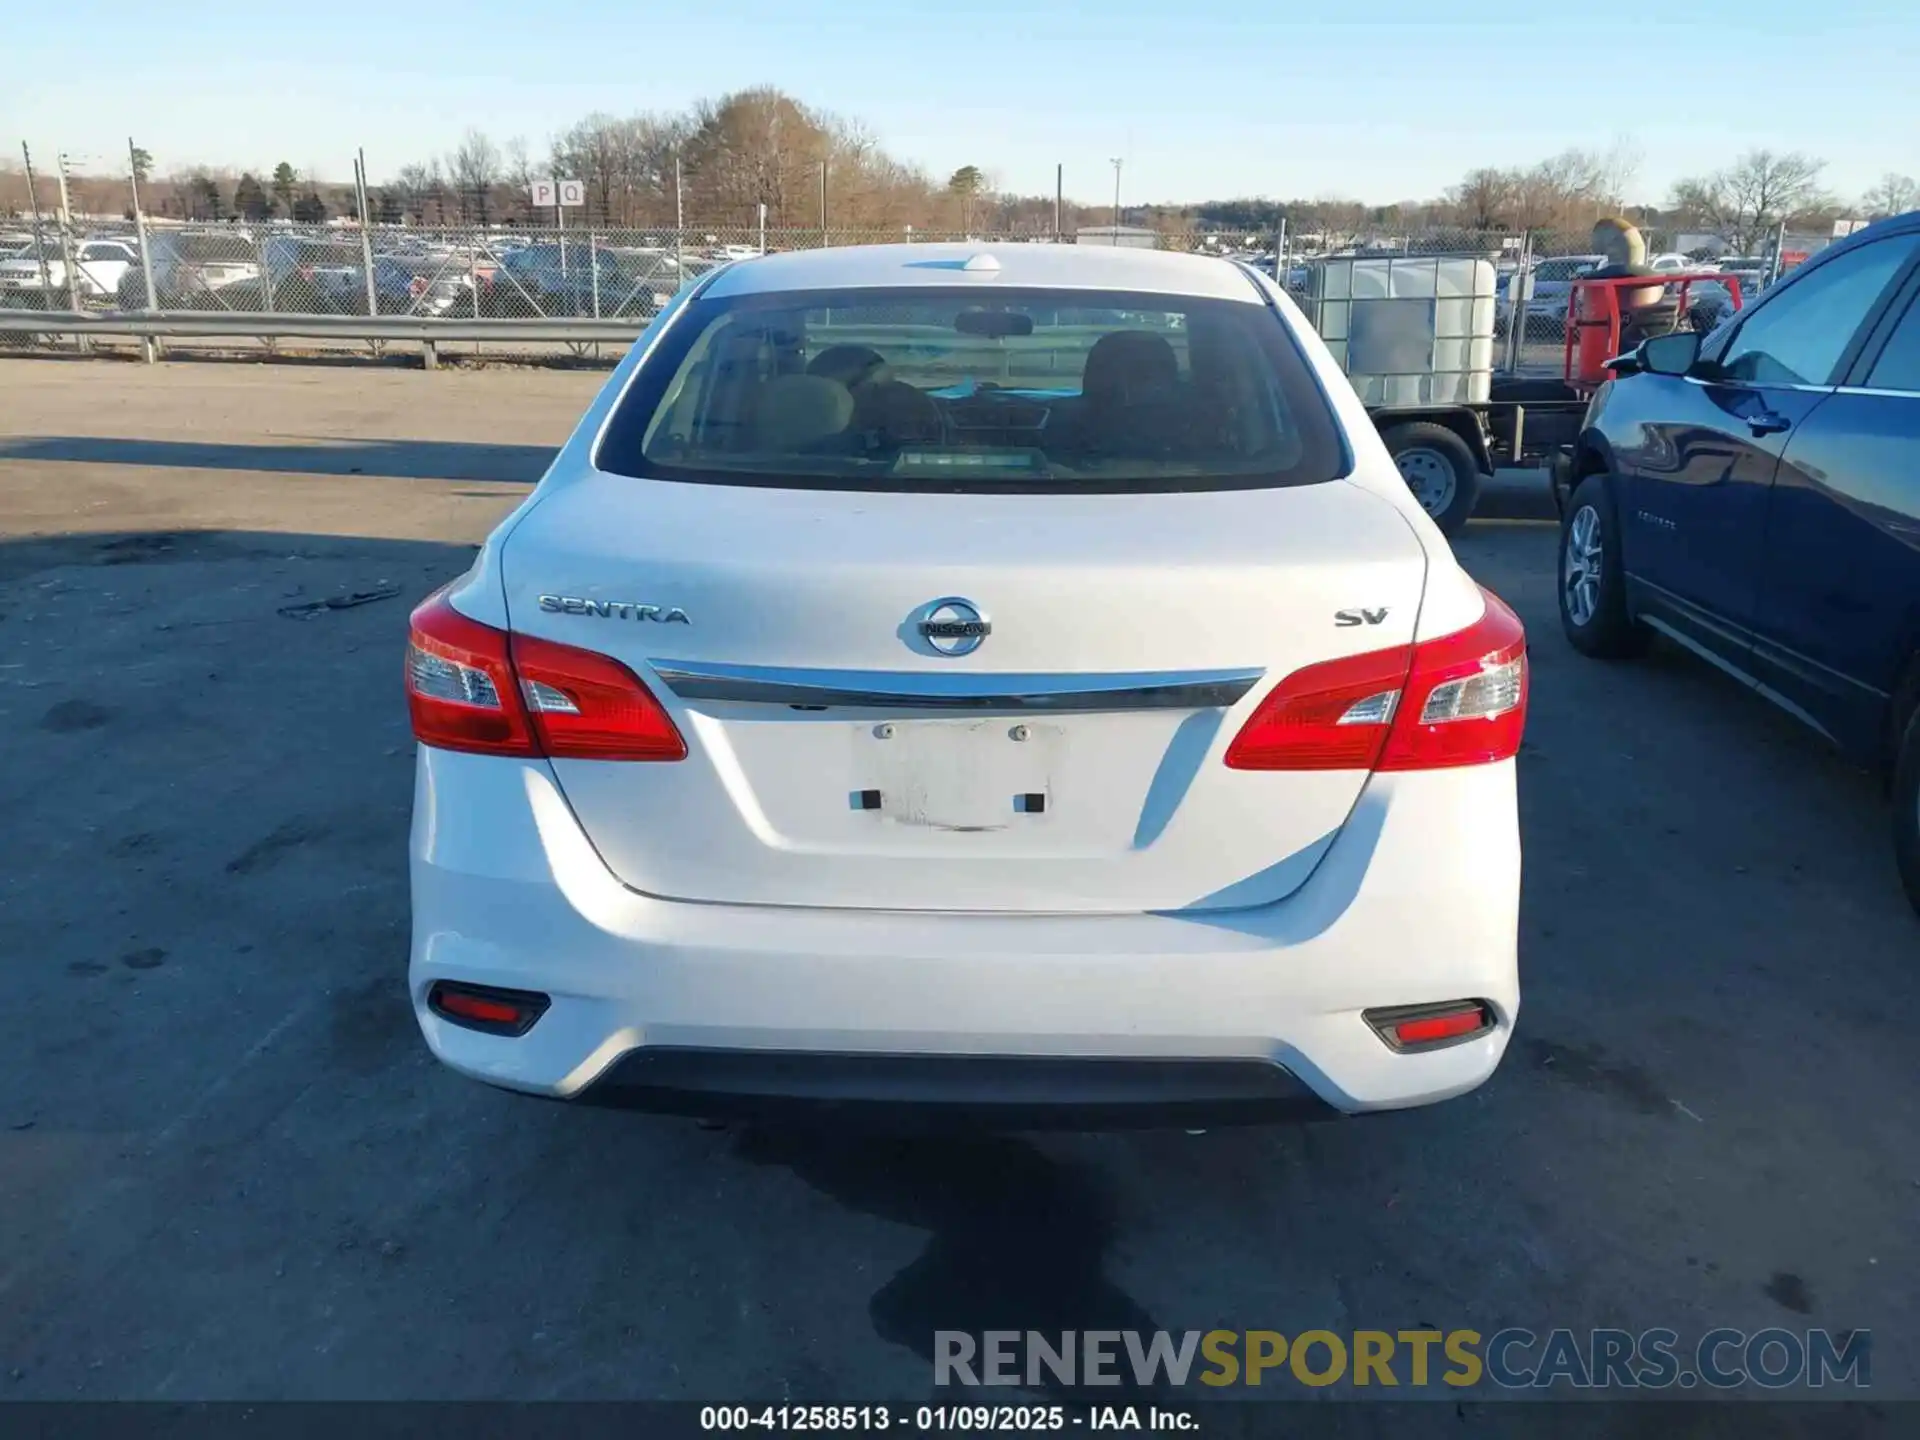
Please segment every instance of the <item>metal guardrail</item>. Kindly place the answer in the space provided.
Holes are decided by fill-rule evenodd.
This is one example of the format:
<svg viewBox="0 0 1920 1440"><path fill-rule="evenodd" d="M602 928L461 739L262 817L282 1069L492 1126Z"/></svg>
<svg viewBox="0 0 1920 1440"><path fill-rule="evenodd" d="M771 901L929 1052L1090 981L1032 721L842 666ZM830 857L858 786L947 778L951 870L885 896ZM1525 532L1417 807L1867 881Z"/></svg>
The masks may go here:
<svg viewBox="0 0 1920 1440"><path fill-rule="evenodd" d="M644 319L532 318L509 319L218 313L171 311L88 314L0 310L0 334L133 338L143 340L148 361L155 359L155 340L209 338L273 340L322 338L366 342L412 342L420 345L426 368L436 367L438 344L465 342L588 344L632 344L650 323Z"/></svg>

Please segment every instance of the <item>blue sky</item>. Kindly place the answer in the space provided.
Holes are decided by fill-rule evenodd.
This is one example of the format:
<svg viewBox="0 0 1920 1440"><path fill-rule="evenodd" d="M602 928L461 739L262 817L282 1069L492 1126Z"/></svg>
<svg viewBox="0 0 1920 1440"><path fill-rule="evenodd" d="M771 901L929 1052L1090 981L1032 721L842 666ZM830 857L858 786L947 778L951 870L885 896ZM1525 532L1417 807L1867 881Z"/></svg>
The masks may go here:
<svg viewBox="0 0 1920 1440"><path fill-rule="evenodd" d="M134 135L164 170L198 161L264 170L281 158L324 176L345 178L354 146L365 146L376 183L406 161L449 150L469 123L542 151L549 136L589 110L670 109L747 84L774 83L810 103L866 121L890 151L939 175L977 163L1003 188L1045 194L1063 161L1070 195L1091 202L1111 198L1111 156L1124 156L1128 199L1343 195L1380 201L1435 195L1474 165L1522 163L1573 145L1631 144L1640 156L1634 197L1658 201L1676 177L1714 168L1753 146L1803 150L1828 160L1828 185L1851 197L1889 170L1920 175L1920 4L1913 0L1615 0L1564 7L1511 6L1516 20L1457 22L1471 7L1439 0L1288 5L1259 0L689 0L511 0L62 0L11 6L0 64L0 146L16 157L23 138L47 159L58 148L108 167ZM1592 81L1579 77L1576 57L1597 48L1608 56Z"/></svg>

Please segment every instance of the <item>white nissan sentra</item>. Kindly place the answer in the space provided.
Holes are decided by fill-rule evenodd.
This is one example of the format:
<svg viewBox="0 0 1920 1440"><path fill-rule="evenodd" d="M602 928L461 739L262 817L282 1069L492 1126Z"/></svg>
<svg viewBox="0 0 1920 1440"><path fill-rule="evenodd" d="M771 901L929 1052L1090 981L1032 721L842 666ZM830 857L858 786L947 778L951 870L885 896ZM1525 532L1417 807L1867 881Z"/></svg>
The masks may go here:
<svg viewBox="0 0 1920 1440"><path fill-rule="evenodd" d="M419 750L412 842L411 1000L433 1052L464 1075L542 1096L706 1115L819 1102L912 1106L1074 1124L1194 1122L1416 1106L1472 1090L1498 1065L1516 1016L1520 864L1514 771L1529 691L1524 633L1512 611L1466 576L1396 470L1346 379L1283 292L1238 263L1126 248L892 245L777 255L717 268L680 292L614 373L536 489L492 534L471 569L414 611L405 677Z"/></svg>

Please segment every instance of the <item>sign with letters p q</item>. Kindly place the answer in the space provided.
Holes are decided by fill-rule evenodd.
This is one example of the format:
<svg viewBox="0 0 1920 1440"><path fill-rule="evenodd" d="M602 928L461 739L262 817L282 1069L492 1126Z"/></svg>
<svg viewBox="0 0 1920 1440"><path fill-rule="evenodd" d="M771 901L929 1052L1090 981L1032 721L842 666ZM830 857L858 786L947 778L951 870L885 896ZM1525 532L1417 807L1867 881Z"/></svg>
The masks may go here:
<svg viewBox="0 0 1920 1440"><path fill-rule="evenodd" d="M561 207L566 208L576 208L585 205L585 187L583 181L562 179L544 178L533 180L530 185L530 201L535 208Z"/></svg>

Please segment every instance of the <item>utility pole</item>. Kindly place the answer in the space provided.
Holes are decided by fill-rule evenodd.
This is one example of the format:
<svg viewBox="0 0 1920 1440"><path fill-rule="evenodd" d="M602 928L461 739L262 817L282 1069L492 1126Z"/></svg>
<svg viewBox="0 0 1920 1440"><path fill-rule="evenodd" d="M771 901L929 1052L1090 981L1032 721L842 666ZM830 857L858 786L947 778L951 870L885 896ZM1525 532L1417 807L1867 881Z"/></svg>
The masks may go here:
<svg viewBox="0 0 1920 1440"><path fill-rule="evenodd" d="M1063 227L1063 186L1064 164L1056 164L1056 193L1055 198L1053 232L1056 243L1061 239Z"/></svg>
<svg viewBox="0 0 1920 1440"><path fill-rule="evenodd" d="M354 165L357 209L359 213L367 313L370 318L378 315L377 292L370 226L368 191L363 147L357 150Z"/></svg>
<svg viewBox="0 0 1920 1440"><path fill-rule="evenodd" d="M1116 247L1120 243L1119 230L1121 215L1121 182L1123 158L1114 156L1111 160L1114 170L1114 194L1112 228L1112 242Z"/></svg>
<svg viewBox="0 0 1920 1440"><path fill-rule="evenodd" d="M53 291L42 230L42 218L37 198L37 183L27 142L22 141L22 150L34 227L34 246L39 265L42 286L43 308L52 309Z"/></svg>
<svg viewBox="0 0 1920 1440"><path fill-rule="evenodd" d="M77 314L82 310L81 277L74 238L69 186L70 155L63 151L57 154L57 172L62 248L70 308ZM84 350L91 347L85 337L79 338L79 347Z"/></svg>
<svg viewBox="0 0 1920 1440"><path fill-rule="evenodd" d="M674 158L674 171L676 230L675 251L676 278L681 284L685 282L684 259L684 204L681 159L677 151Z"/></svg>
<svg viewBox="0 0 1920 1440"><path fill-rule="evenodd" d="M819 166L819 200L821 239L822 248L827 245L828 217L827 185L828 164L823 158Z"/></svg>
<svg viewBox="0 0 1920 1440"><path fill-rule="evenodd" d="M148 233L139 190L139 167L136 147L131 136L128 141L130 184L138 247L143 275L146 307L149 312L157 311L157 298L151 258ZM152 340L143 349L150 363L153 355Z"/></svg>

